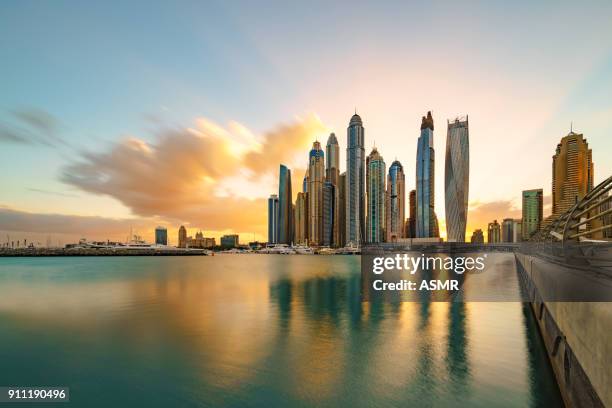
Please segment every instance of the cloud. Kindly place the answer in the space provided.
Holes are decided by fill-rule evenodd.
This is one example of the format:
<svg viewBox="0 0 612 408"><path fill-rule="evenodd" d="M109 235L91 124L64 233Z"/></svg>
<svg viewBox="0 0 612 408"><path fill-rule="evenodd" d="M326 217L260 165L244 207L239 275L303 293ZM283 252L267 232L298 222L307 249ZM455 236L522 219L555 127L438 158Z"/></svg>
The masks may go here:
<svg viewBox="0 0 612 408"><path fill-rule="evenodd" d="M146 220L132 219L117 219L95 216L83 216L56 214L49 214L31 213L0 206L0 230L7 231L48 234L49 233L68 234L82 236L90 236L127 237L130 226L137 228L145 228L147 224Z"/></svg>
<svg viewBox="0 0 612 408"><path fill-rule="evenodd" d="M36 144L48 146L55 146L64 143L63 139L58 135L61 127L59 121L53 116L46 111L34 108L29 108L10 112L9 117L0 120L0 141L24 144Z"/></svg>
<svg viewBox="0 0 612 408"><path fill-rule="evenodd" d="M263 232L266 227L266 196L277 189L277 184L261 188L258 195L245 197L241 189L248 190L249 185L268 174L276 174L279 163L288 161L299 152L305 155L304 146L313 141L325 128L313 114L305 119L297 119L292 123L281 125L257 138L245 127L233 121L225 128L205 119L198 119L194 128L160 129L153 143L148 143L138 138L130 137L112 145L106 152L83 152L80 158L62 169L60 180L86 192L113 197L131 209L135 215L146 217L160 217L199 225L206 229ZM233 180L232 189L222 188L227 180Z"/></svg>
<svg viewBox="0 0 612 408"><path fill-rule="evenodd" d="M517 219L521 218L521 209L516 207L512 200L497 200L499 201L483 202L476 201L469 204L468 213L468 222L466 238L468 240L473 230L479 228L486 232L488 224L494 220L497 220L501 225L502 219L509 218Z"/></svg>
<svg viewBox="0 0 612 408"><path fill-rule="evenodd" d="M78 197L78 195L67 193L60 192L47 190L43 189L33 188L28 188L27 190L29 191L47 195L51 195L63 197Z"/></svg>

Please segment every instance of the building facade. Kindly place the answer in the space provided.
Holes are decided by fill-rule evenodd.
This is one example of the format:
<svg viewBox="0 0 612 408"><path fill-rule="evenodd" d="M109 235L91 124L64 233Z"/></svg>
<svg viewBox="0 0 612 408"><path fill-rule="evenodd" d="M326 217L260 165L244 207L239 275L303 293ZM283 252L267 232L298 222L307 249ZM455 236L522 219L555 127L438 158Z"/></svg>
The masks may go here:
<svg viewBox="0 0 612 408"><path fill-rule="evenodd" d="M309 228L308 236L310 244L316 246L322 245L323 239L323 186L325 179L325 172L324 153L319 142L315 141L309 155L308 195Z"/></svg>
<svg viewBox="0 0 612 408"><path fill-rule="evenodd" d="M346 204L346 174L345 172L339 175L338 194L338 238L337 247L344 247L346 244Z"/></svg>
<svg viewBox="0 0 612 408"><path fill-rule="evenodd" d="M332 215L332 236L330 246L339 246L340 238L340 215L339 190L340 174L339 170L340 166L339 161L339 145L336 137L334 133L331 133L327 141L325 157L326 169L326 182L330 182L334 187L333 207L334 211Z"/></svg>
<svg viewBox="0 0 612 408"><path fill-rule="evenodd" d="M165 227L159 226L155 228L155 244L160 245L168 245L168 235L167 230Z"/></svg>
<svg viewBox="0 0 612 408"><path fill-rule="evenodd" d="M552 164L552 212L553 216L557 216L561 215L570 209L588 193L593 189L594 167L592 160L592 152L582 134L577 134L572 131L566 136L562 138L556 149Z"/></svg>
<svg viewBox="0 0 612 408"><path fill-rule="evenodd" d="M469 182L469 133L468 118L463 119L457 118L452 122L448 122L446 145L445 164L445 204L447 239L452 242L465 242L465 237L467 221Z"/></svg>
<svg viewBox="0 0 612 408"><path fill-rule="evenodd" d="M421 131L418 141L417 150L416 179L416 222L415 233L417 238L422 238L437 237L437 220L434 209L435 201L435 156L433 135L434 125L431 112L428 112L427 116L422 118Z"/></svg>
<svg viewBox="0 0 612 408"><path fill-rule="evenodd" d="M501 227L497 220L492 221L494 222L488 224L488 233L487 242L490 243L497 243L501 242Z"/></svg>
<svg viewBox="0 0 612 408"><path fill-rule="evenodd" d="M220 243L221 247L225 249L238 247L239 245L239 236L236 234L232 234L228 235L223 235L220 239Z"/></svg>
<svg viewBox="0 0 612 408"><path fill-rule="evenodd" d="M367 171L366 177L367 189L366 193L367 205L366 236L366 242L371 243L376 243L383 242L384 238L385 206L385 176L386 170L384 160L375 147L367 158L366 167Z"/></svg>
<svg viewBox="0 0 612 408"><path fill-rule="evenodd" d="M405 237L405 176L402 165L399 161L395 160L390 167L388 172L385 199L385 238L386 242L396 242L397 240Z"/></svg>
<svg viewBox="0 0 612 408"><path fill-rule="evenodd" d="M522 193L522 240L527 240L540 229L541 224L543 220L543 189L533 189L531 190L524 190Z"/></svg>
<svg viewBox="0 0 612 408"><path fill-rule="evenodd" d="M347 131L346 179L345 216L345 239L347 244L360 244L363 240L365 224L365 160L364 137L365 132L360 115L354 114L351 119Z"/></svg>
<svg viewBox="0 0 612 408"><path fill-rule="evenodd" d="M308 204L308 193L304 192L298 192L295 205L294 221L295 219L294 236L294 243L301 245L306 245L308 242L308 210L307 212Z"/></svg>
<svg viewBox="0 0 612 408"><path fill-rule="evenodd" d="M336 187L331 181L325 181L323 185L323 201L322 205L323 219L323 228L321 245L326 246L331 246L335 245L334 232L335 234L334 223L336 212L336 206L337 196Z"/></svg>
<svg viewBox="0 0 612 408"><path fill-rule="evenodd" d="M483 232L481 229L478 229L474 230L472 235L471 238L471 243L480 244L484 243L484 237Z"/></svg>
<svg viewBox="0 0 612 408"><path fill-rule="evenodd" d="M514 220L511 218L507 218L502 221L501 230L501 242L507 243L511 243L513 242L514 232L513 228L514 226Z"/></svg>
<svg viewBox="0 0 612 408"><path fill-rule="evenodd" d="M279 183L278 206L278 243L289 244L293 241L292 232L293 228L292 205L291 171L286 166L281 164L279 171Z"/></svg>
<svg viewBox="0 0 612 408"><path fill-rule="evenodd" d="M178 232L178 247L181 248L186 248L187 244L187 232L185 227L181 225Z"/></svg>
<svg viewBox="0 0 612 408"><path fill-rule="evenodd" d="M409 194L409 217L406 222L406 232L405 237L410 238L416 238L416 190L411 190Z"/></svg>
<svg viewBox="0 0 612 408"><path fill-rule="evenodd" d="M278 240L279 225L278 223L279 213L279 202L278 195L272 193L268 200L268 242L272 244L280 242Z"/></svg>

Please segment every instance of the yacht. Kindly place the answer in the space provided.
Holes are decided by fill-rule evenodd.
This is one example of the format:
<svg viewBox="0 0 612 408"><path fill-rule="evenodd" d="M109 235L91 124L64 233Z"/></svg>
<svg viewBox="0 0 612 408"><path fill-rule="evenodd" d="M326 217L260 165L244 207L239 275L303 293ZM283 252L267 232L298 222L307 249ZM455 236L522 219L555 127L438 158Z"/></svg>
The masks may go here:
<svg viewBox="0 0 612 408"><path fill-rule="evenodd" d="M305 255L310 255L314 254L314 253L313 249L307 246L303 245L294 245L292 248L295 253Z"/></svg>

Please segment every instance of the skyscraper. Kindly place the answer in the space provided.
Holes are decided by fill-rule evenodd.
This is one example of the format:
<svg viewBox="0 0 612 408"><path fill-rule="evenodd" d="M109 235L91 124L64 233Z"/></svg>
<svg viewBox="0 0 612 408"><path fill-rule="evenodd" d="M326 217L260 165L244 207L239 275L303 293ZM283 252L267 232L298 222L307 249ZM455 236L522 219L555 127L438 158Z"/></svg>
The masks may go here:
<svg viewBox="0 0 612 408"><path fill-rule="evenodd" d="M345 238L347 243L358 244L363 240L365 223L365 167L364 128L360 116L355 113L350 120L347 130L347 148L346 189L345 212Z"/></svg>
<svg viewBox="0 0 612 408"><path fill-rule="evenodd" d="M339 181L339 145L334 133L331 133L327 141L326 148L326 181L332 183L334 193L333 202L334 200L333 207L332 222L331 226L332 230L332 237L330 245L338 246L340 240L339 221L340 210L339 205L339 191L338 187Z"/></svg>
<svg viewBox="0 0 612 408"><path fill-rule="evenodd" d="M446 144L445 167L445 205L447 237L448 241L465 242L465 236L467 220L469 181L469 132L468 119L466 115L465 121L458 117L452 123L448 122L448 126Z"/></svg>
<svg viewBox="0 0 612 408"><path fill-rule="evenodd" d="M431 112L428 112L427 117L422 117L421 132L418 139L417 152L416 177L416 238L437 237L436 233L437 227L437 220L434 209L435 199L435 156L433 136L434 124Z"/></svg>
<svg viewBox="0 0 612 408"><path fill-rule="evenodd" d="M271 194L268 200L268 242L272 244L275 243L279 243L278 239L279 225L278 221L279 213L279 200L277 194Z"/></svg>
<svg viewBox="0 0 612 408"><path fill-rule="evenodd" d="M339 239L336 245L342 247L346 245L346 204L346 173L342 173L339 177L338 192L338 235Z"/></svg>
<svg viewBox="0 0 612 408"><path fill-rule="evenodd" d="M593 189L594 165L592 161L592 152L582 134L578 134L571 131L568 135L562 138L556 149L552 165L552 216L558 216L564 213L572 207L589 192Z"/></svg>
<svg viewBox="0 0 612 408"><path fill-rule="evenodd" d="M416 190L411 190L409 194L409 217L407 223L406 237L412 238L416 238Z"/></svg>
<svg viewBox="0 0 612 408"><path fill-rule="evenodd" d="M323 201L322 205L323 219L323 235L321 244L325 246L330 246L334 245L334 222L336 211L336 204L337 198L336 187L331 181L325 181L323 185Z"/></svg>
<svg viewBox="0 0 612 408"><path fill-rule="evenodd" d="M494 220L493 222L488 224L488 238L487 242L490 243L498 243L501 241L500 238L501 233L500 228L500 224L496 221L498 220Z"/></svg>
<svg viewBox="0 0 612 408"><path fill-rule="evenodd" d="M308 242L307 238L308 218L308 210L307 212L308 203L307 199L308 193L303 192L299 192L297 195L295 207L295 215L294 240L296 244L304 245Z"/></svg>
<svg viewBox="0 0 612 408"><path fill-rule="evenodd" d="M281 164L279 174L278 214L278 243L289 244L293 241L292 232L293 228L292 207L291 171L286 166Z"/></svg>
<svg viewBox="0 0 612 408"><path fill-rule="evenodd" d="M402 165L399 161L395 160L390 167L388 172L385 199L385 228L386 242L394 242L398 239L404 237L405 205L405 176Z"/></svg>
<svg viewBox="0 0 612 408"><path fill-rule="evenodd" d="M522 193L522 239L527 240L535 233L539 230L543 219L543 189L533 189L531 190L524 190Z"/></svg>
<svg viewBox="0 0 612 408"><path fill-rule="evenodd" d="M181 225L178 232L178 247L181 248L186 248L187 244L187 232L185 227Z"/></svg>
<svg viewBox="0 0 612 408"><path fill-rule="evenodd" d="M325 160L326 166L326 181L330 182L334 185L338 185L339 173L339 147L337 139L334 133L331 133L327 141L326 148L326 156Z"/></svg>
<svg viewBox="0 0 612 408"><path fill-rule="evenodd" d="M155 243L158 245L168 245L167 230L165 227L159 226L155 228Z"/></svg>
<svg viewBox="0 0 612 408"><path fill-rule="evenodd" d="M367 186L367 191L366 195L367 201L366 241L366 242L373 243L383 242L384 234L383 236L384 229L385 215L384 211L385 207L385 163L375 146L368 157L366 166L367 170L366 180Z"/></svg>
<svg viewBox="0 0 612 408"><path fill-rule="evenodd" d="M308 235L310 244L315 246L322 245L323 239L323 185L325 177L325 172L324 153L319 142L315 141L309 155L308 195L309 205L308 204L309 220L309 231Z"/></svg>

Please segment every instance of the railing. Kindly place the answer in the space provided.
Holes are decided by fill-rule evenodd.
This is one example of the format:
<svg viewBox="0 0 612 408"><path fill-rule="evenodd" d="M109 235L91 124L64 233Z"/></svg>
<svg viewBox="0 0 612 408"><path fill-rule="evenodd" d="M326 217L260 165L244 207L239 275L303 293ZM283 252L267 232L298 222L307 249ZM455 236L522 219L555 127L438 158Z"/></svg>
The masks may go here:
<svg viewBox="0 0 612 408"><path fill-rule="evenodd" d="M595 187L569 210L565 213L551 220L535 234L531 237L529 241L540 242L566 242L570 241L593 242L612 242L612 197L609 193L612 189L612 175Z"/></svg>

